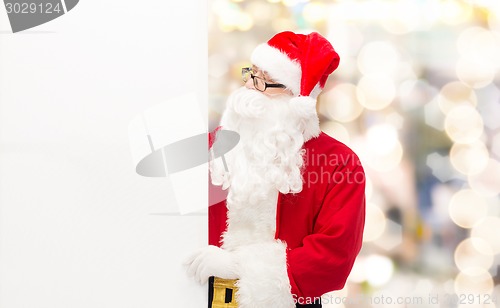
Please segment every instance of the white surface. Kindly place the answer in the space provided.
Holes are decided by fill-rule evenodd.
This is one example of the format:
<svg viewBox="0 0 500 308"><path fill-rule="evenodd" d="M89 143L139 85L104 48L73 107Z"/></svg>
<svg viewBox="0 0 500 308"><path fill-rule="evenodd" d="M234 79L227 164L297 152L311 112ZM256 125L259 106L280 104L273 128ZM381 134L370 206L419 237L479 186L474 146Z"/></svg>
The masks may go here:
<svg viewBox="0 0 500 308"><path fill-rule="evenodd" d="M201 165L182 172L178 172L169 176L179 210L178 211L182 214L186 214L196 212L202 212L207 213L208 209L208 184L209 180L208 167L208 162L207 164ZM193 187L199 188L193 191ZM208 222L207 227L208 229Z"/></svg>
<svg viewBox="0 0 500 308"><path fill-rule="evenodd" d="M156 105L146 110L131 120L129 127L129 133L132 157L136 166L144 158L152 153L151 144L153 149L157 150L176 142L207 133L206 125L199 108L199 99L195 93L189 93L169 99L165 102ZM178 208L173 212L183 214L189 214L195 212L207 212L208 204L208 162L184 171L171 174L168 171L168 166L164 160L157 168L166 171L173 191ZM193 156L189 149L183 153L185 157L176 157L180 159ZM178 115L188 115L191 120L186 122L186 118ZM208 149L208 138L205 137L205 149ZM205 154L208 161L208 150Z"/></svg>
<svg viewBox="0 0 500 308"><path fill-rule="evenodd" d="M207 242L207 216L167 216L154 213L174 212L177 208L169 180L145 178L134 173L135 168L129 146L128 127L130 120L145 110L170 98L195 90L200 97L206 98L206 4L202 1L114 1L82 0L73 10L51 22L17 34L11 34L4 6L0 6L0 307L72 308L83 307L205 307L206 287L197 286L185 276L180 264L183 257Z"/></svg>

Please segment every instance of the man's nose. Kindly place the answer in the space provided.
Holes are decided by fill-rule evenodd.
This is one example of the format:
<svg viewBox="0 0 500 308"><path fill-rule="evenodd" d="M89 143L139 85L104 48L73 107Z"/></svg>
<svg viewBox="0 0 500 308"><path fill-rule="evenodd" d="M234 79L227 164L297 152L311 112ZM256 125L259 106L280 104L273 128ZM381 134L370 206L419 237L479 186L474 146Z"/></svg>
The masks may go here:
<svg viewBox="0 0 500 308"><path fill-rule="evenodd" d="M245 82L245 87L248 89L255 89L254 87L253 80L254 79L250 78Z"/></svg>

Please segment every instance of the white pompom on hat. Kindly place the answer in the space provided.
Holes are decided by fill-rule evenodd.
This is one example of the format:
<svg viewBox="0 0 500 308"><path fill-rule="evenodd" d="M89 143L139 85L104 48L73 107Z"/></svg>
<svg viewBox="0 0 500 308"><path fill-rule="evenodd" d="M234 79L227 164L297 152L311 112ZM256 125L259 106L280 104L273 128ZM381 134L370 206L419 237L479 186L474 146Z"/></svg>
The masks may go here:
<svg viewBox="0 0 500 308"><path fill-rule="evenodd" d="M291 106L295 111L304 115L304 138L308 140L313 137L317 137L320 133L318 117L316 113L316 98L324 87L328 77L339 65L340 58L329 41L315 31L309 34L297 34L290 31L286 31L277 34L266 43L258 45L254 50L251 56L251 62L269 75L273 80L286 86L297 97L291 98Z"/></svg>

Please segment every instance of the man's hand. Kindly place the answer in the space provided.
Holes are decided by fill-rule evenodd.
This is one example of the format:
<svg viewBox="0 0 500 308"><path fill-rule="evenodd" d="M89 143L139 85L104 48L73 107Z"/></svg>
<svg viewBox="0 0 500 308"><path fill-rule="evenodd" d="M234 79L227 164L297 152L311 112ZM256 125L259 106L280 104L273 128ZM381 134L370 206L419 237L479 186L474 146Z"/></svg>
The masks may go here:
<svg viewBox="0 0 500 308"><path fill-rule="evenodd" d="M210 276L214 276L225 279L239 279L238 270L238 264L236 256L231 252L215 246L209 245L190 256L184 263L187 267L187 271L188 275L194 277L195 280L202 284L206 283Z"/></svg>

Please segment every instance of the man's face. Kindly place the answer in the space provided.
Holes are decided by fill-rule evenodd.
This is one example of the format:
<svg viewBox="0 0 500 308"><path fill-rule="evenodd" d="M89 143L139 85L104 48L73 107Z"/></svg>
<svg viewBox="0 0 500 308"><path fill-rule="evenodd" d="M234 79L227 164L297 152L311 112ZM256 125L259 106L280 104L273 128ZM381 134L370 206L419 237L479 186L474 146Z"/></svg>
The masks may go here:
<svg viewBox="0 0 500 308"><path fill-rule="evenodd" d="M267 87L265 91L261 92L270 97L277 96L285 95L288 96L293 96L292 92L288 89L284 88L279 88ZM274 81L267 73L263 71L259 68L253 64L252 68L253 74L256 78L260 78L263 82L270 84L276 84L279 82ZM246 81L245 86L246 88L256 90L254 85L254 81L251 77Z"/></svg>

